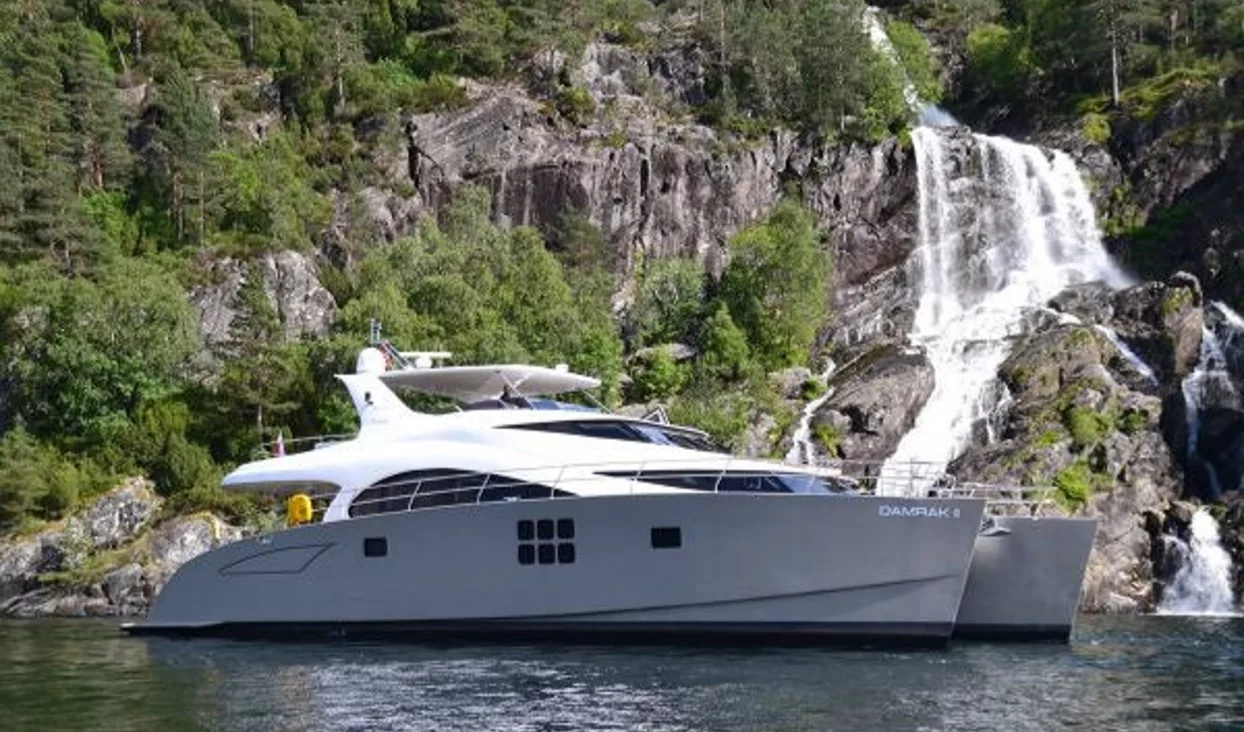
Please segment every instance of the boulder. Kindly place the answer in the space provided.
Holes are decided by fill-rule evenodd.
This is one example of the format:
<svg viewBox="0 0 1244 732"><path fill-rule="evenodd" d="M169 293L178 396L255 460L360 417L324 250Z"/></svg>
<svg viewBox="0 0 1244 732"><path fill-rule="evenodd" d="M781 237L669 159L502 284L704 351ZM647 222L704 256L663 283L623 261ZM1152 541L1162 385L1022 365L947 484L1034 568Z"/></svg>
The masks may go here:
<svg viewBox="0 0 1244 732"><path fill-rule="evenodd" d="M1147 282L1121 291L1115 296L1113 325L1116 332L1137 350L1154 371L1159 381L1171 388L1192 371L1198 362L1204 322L1203 299L1199 283L1194 277L1185 273L1177 273L1164 282Z"/></svg>
<svg viewBox="0 0 1244 732"><path fill-rule="evenodd" d="M883 345L848 364L832 377L829 385L834 392L817 410L813 422L813 431L832 436L838 457L851 460L874 461L883 459L891 454L901 438L914 425L915 419L934 389L934 373L932 365L922 352L890 345Z"/></svg>

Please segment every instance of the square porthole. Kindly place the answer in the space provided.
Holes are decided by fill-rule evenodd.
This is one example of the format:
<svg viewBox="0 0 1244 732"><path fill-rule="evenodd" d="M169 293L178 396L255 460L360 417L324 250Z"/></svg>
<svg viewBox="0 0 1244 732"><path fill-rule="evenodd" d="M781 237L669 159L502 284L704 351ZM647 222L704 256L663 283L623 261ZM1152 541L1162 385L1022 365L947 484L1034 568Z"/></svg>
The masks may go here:
<svg viewBox="0 0 1244 732"><path fill-rule="evenodd" d="M364 539L363 546L364 557L382 557L387 556L387 539L384 537L369 537Z"/></svg>
<svg viewBox="0 0 1244 732"><path fill-rule="evenodd" d="M567 564L574 563L576 558L575 545L569 542L556 544L557 562L560 564Z"/></svg>
<svg viewBox="0 0 1244 732"><path fill-rule="evenodd" d="M537 538L541 540L550 540L554 538L554 521L551 519L542 519L537 522Z"/></svg>
<svg viewBox="0 0 1244 732"><path fill-rule="evenodd" d="M519 541L530 541L534 539L535 531L534 521L530 520L521 520L517 522L517 536Z"/></svg>
<svg viewBox="0 0 1244 732"><path fill-rule="evenodd" d="M522 565L531 565L535 563L535 546L532 544L518 544L518 562Z"/></svg>
<svg viewBox="0 0 1244 732"><path fill-rule="evenodd" d="M557 538L561 540L575 539L575 525L573 519L562 518L557 520L556 527Z"/></svg>
<svg viewBox="0 0 1244 732"><path fill-rule="evenodd" d="M651 546L655 549L659 549L680 548L682 545L681 532L681 527L653 527L651 530Z"/></svg>
<svg viewBox="0 0 1244 732"><path fill-rule="evenodd" d="M540 544L538 547L538 560L539 564L555 564L555 548L553 544Z"/></svg>

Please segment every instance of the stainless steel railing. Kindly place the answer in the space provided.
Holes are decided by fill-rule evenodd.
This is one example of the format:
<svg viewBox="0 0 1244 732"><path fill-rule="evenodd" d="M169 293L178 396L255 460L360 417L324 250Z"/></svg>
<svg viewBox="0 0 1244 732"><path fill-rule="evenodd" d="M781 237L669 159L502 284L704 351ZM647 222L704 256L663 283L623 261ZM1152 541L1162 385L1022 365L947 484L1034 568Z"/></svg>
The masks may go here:
<svg viewBox="0 0 1244 732"><path fill-rule="evenodd" d="M713 488L708 492L777 492L775 484L766 485L765 478L778 478L783 481L805 477L818 481L819 487L832 494L906 496L948 498L984 498L990 515L1049 515L1058 511L1053 488L1001 485L976 482L962 482L947 474L933 474L933 465L916 465L905 473L902 465L883 465L877 462L849 461L813 468L798 466L757 469L754 462L730 457L720 466L708 468L688 467L686 463L702 459L579 463L521 467L491 471L446 470L408 480L382 481L358 493L349 509L352 516L497 501L575 497L585 483L605 484L613 495L660 491L664 487L685 487L653 482L658 476L664 481L683 479ZM337 491L311 494L314 516L320 519ZM737 480L753 481L751 487L738 488ZM732 480L731 487L723 491L723 481ZM618 490L623 481L627 485L624 493Z"/></svg>

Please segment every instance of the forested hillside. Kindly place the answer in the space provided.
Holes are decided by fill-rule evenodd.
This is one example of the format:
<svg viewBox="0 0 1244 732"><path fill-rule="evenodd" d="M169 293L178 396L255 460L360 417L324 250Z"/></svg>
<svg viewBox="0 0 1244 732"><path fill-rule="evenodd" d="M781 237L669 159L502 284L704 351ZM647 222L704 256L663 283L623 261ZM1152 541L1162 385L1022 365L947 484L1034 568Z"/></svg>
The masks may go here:
<svg viewBox="0 0 1244 732"><path fill-rule="evenodd" d="M412 230L389 236L367 214L366 190L395 184L381 163L413 115L469 107L477 84L513 86L540 102L550 128L572 130L613 112L571 73L590 42L600 40L641 54L673 46L704 71L679 99L649 89L645 115L711 128L721 145L752 146L779 127L829 148L903 139L915 119L904 85L971 118L1015 126L1057 117L1076 120L1093 140L1107 144L1122 120L1151 117L1189 90L1213 90L1244 51L1244 4L1237 0L924 0L884 3L893 56L871 44L859 0L677 0L306 0L0 0L0 528L57 518L122 475L144 473L183 506L227 504L215 487L226 467L247 459L264 439L351 430L353 413L331 376L350 367L374 317L401 347L452 350L460 361L564 362L603 379L606 402L664 400L679 419L698 424L725 441L739 439L759 409L775 415L774 446L793 418L765 373L811 364L817 336L832 318L833 253L827 233L803 206L798 176L783 176L789 197L728 240L729 265L707 275L704 262L621 252L604 225L569 205L542 228L511 227L497 215L487 187L460 187ZM313 269L313 285L331 295L326 328L292 329L273 293L273 255L290 252ZM218 281L226 271L239 274L241 310L227 348L208 347L203 303L191 294ZM1119 236L1162 237L1164 230L1134 213L1124 192L1106 224ZM1212 102L1197 111L1223 135L1240 132L1230 104Z"/></svg>

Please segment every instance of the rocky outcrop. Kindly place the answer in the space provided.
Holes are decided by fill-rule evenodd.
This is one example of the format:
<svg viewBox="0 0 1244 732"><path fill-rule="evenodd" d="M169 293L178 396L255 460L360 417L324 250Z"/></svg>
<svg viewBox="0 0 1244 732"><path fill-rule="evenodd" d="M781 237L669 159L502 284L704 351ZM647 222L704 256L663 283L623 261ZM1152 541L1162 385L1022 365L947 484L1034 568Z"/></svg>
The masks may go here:
<svg viewBox="0 0 1244 732"><path fill-rule="evenodd" d="M208 275L211 281L194 289L189 297L199 313L199 330L206 351L200 360L205 366L213 366L216 359L234 356L248 326L255 334L274 329L277 335L293 340L303 336L328 334L335 319L337 308L334 298L319 281L315 262L307 254L290 250L266 253L252 264L227 258L214 263Z"/></svg>
<svg viewBox="0 0 1244 732"><path fill-rule="evenodd" d="M1082 610L1101 612L1125 612L1151 609L1153 601L1150 538L1142 518L1146 510L1179 496L1183 477L1160 426L1163 402L1152 390L1137 390L1127 360L1112 341L1091 325L1052 321L1021 338L999 371L1013 400L994 444L975 444L951 466L961 480L1049 487L1050 496L1066 511L1097 517L1100 524L1085 580ZM1083 315L1088 305L1086 301L1078 309Z"/></svg>
<svg viewBox="0 0 1244 732"><path fill-rule="evenodd" d="M819 449L832 450L832 456L855 461L879 461L889 456L905 433L914 425L915 419L935 387L933 367L922 352L884 344L847 365L832 378L829 385L834 392L815 413L812 432L820 437Z"/></svg>
<svg viewBox="0 0 1244 732"><path fill-rule="evenodd" d="M403 147L378 153L375 164L384 170L387 188L366 190L365 205L374 228L390 239L409 232L420 217L437 214L461 185L481 185L491 190L494 219L504 223L551 228L566 211L582 211L607 237L620 270L630 273L638 257L695 257L713 272L722 268L725 242L739 229L765 216L783 195L797 194L818 216L831 237L837 263L838 319L835 342L856 342L877 332L900 333L906 288L901 266L913 248L916 217L914 158L896 138L875 145L853 144L826 145L822 139L776 129L762 138L745 138L686 121L685 114L668 114L668 107L697 96L694 69L699 68L694 47L665 48L645 54L599 41L588 46L582 66L571 74L575 93L590 99L591 110L568 117L554 100L542 102L519 87L467 85L473 103L463 109L409 116L402 121Z"/></svg>
<svg viewBox="0 0 1244 732"><path fill-rule="evenodd" d="M143 614L168 578L186 561L203 552L240 538L241 531L206 513L180 517L155 525L162 503L145 480L131 479L99 498L80 513L31 536L11 538L0 543L0 616L20 617L101 615L122 616Z"/></svg>

